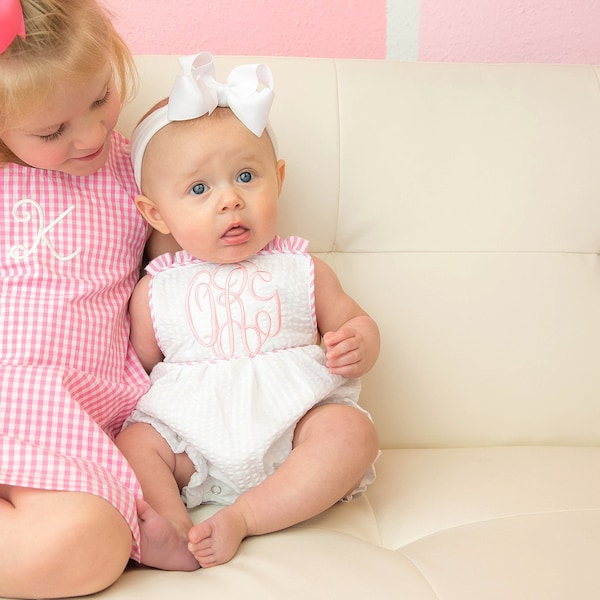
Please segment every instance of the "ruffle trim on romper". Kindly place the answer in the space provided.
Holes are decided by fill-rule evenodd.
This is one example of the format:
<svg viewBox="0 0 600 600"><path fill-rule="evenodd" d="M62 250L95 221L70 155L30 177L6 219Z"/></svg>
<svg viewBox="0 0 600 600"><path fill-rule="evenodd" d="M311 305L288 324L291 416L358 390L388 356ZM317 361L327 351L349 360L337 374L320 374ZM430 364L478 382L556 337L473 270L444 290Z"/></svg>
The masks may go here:
<svg viewBox="0 0 600 600"><path fill-rule="evenodd" d="M166 253L157 257L148 264L145 269L148 274L153 276L167 269L178 266L184 267L201 262L207 262L200 259L196 258L183 249L174 254ZM308 249L309 241L297 236L291 236L287 238L276 237L257 253L257 255L280 253L306 254Z"/></svg>

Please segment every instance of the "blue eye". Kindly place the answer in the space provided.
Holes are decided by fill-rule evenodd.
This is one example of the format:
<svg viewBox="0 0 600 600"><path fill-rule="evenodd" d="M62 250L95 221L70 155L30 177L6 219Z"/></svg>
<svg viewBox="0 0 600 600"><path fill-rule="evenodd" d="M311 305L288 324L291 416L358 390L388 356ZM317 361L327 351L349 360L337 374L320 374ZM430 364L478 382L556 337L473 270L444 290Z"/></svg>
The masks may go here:
<svg viewBox="0 0 600 600"><path fill-rule="evenodd" d="M238 177L238 181L242 183L248 183L252 181L253 177L252 173L251 173L247 171L241 173Z"/></svg>
<svg viewBox="0 0 600 600"><path fill-rule="evenodd" d="M195 195L200 195L204 194L207 190L207 186L205 184L201 183L195 183L190 190L190 194Z"/></svg>

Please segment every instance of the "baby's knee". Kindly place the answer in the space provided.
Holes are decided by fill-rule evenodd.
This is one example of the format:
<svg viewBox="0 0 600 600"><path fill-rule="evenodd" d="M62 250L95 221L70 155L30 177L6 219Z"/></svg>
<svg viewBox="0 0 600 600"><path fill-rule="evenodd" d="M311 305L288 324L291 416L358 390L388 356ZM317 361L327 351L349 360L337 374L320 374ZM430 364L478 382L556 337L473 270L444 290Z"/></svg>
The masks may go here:
<svg viewBox="0 0 600 600"><path fill-rule="evenodd" d="M376 428L370 417L358 408L347 407L355 412L349 414L346 423L349 433L356 445L362 449L366 461L370 463L375 460L379 452L379 436Z"/></svg>
<svg viewBox="0 0 600 600"><path fill-rule="evenodd" d="M379 452L379 436L374 424L369 415L360 409L352 406L342 405L337 405L340 410L337 416L338 426L338 435L346 442L349 454L354 452L359 458L359 462L368 465L374 461Z"/></svg>
<svg viewBox="0 0 600 600"><path fill-rule="evenodd" d="M376 446L378 449L379 445L379 436L376 428L370 416L360 410L360 422L358 425L359 429L365 437L365 441Z"/></svg>
<svg viewBox="0 0 600 600"><path fill-rule="evenodd" d="M379 451L379 438L378 433L373 422L367 413L356 407L342 404L325 404L314 408L306 414L297 426L294 438L294 445L301 442L310 436L314 436L318 439L337 440L340 445L348 449L357 449L365 460L375 459Z"/></svg>

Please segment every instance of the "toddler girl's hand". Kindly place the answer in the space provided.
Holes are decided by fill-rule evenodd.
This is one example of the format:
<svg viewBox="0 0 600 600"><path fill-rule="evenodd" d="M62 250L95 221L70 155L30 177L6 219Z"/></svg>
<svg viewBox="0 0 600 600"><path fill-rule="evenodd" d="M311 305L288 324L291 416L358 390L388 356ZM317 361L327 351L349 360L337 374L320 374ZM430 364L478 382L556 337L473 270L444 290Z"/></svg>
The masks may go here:
<svg viewBox="0 0 600 600"><path fill-rule="evenodd" d="M366 354L363 336L356 329L349 327L343 327L334 332L328 332L324 334L323 341L326 347L326 365L331 373L343 376L349 378L355 378L360 376L368 370L368 366L365 362Z"/></svg>

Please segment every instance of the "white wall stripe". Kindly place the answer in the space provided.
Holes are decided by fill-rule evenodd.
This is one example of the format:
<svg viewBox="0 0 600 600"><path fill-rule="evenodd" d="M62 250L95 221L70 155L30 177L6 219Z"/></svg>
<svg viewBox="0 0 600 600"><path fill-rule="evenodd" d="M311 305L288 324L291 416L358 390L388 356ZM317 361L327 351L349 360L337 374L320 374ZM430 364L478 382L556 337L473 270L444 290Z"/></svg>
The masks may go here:
<svg viewBox="0 0 600 600"><path fill-rule="evenodd" d="M420 0L387 0L387 21L386 58L392 60L416 61L418 59L419 41Z"/></svg>

